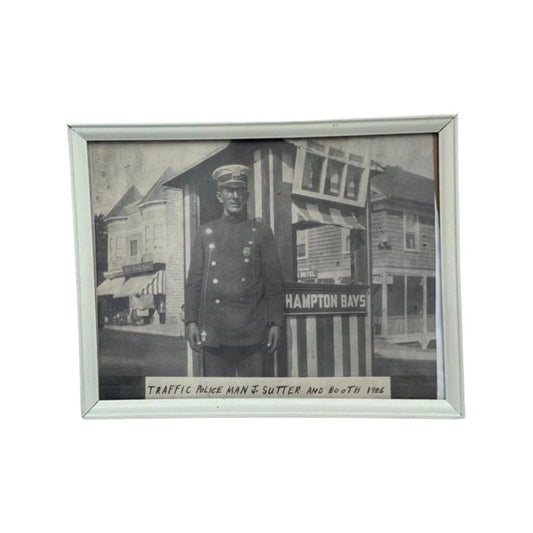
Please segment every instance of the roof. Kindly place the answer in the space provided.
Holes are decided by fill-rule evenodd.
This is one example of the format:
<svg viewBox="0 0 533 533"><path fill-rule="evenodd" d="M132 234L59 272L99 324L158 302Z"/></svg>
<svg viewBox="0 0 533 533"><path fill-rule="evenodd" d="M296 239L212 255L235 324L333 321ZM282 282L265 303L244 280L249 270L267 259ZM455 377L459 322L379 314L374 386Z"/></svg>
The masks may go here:
<svg viewBox="0 0 533 533"><path fill-rule="evenodd" d="M128 206L137 202L142 199L142 195L136 187L132 185L115 205L108 214L106 218L111 218L121 216L127 216L128 212L126 211Z"/></svg>
<svg viewBox="0 0 533 533"><path fill-rule="evenodd" d="M207 154L198 161L168 177L164 184L167 187L181 187L185 181L192 178L190 177L202 169L205 163L213 159L222 152L225 152L232 142L227 142Z"/></svg>
<svg viewBox="0 0 533 533"><path fill-rule="evenodd" d="M433 180L424 177L405 170L397 166L392 167L386 167L383 173L375 175L372 179L371 186L372 192L383 195L390 198L412 201L430 205L433 205L435 194L435 184Z"/></svg>
<svg viewBox="0 0 533 533"><path fill-rule="evenodd" d="M177 173L175 169L171 167L168 167L161 176L154 184L149 190L139 203L140 205L152 202L164 200L166 199L165 194L164 195L165 190L164 183L172 177L174 177Z"/></svg>
<svg viewBox="0 0 533 533"><path fill-rule="evenodd" d="M194 180L198 184L210 182L212 173L218 166L239 163L249 166L253 165L254 161L254 151L265 146L266 142L270 148L275 143L282 143L287 145L287 141L283 139L257 139L241 139L229 141L210 152L202 156L198 161L186 168L175 173L165 182L165 186L170 187L181 187L186 183Z"/></svg>
<svg viewBox="0 0 533 533"><path fill-rule="evenodd" d="M135 185L132 185L115 205L108 214L107 218L126 216L131 215L140 205L152 202L162 201L166 200L164 192L165 190L164 184L167 180L176 175L176 170L169 166L152 186L144 196L139 191Z"/></svg>

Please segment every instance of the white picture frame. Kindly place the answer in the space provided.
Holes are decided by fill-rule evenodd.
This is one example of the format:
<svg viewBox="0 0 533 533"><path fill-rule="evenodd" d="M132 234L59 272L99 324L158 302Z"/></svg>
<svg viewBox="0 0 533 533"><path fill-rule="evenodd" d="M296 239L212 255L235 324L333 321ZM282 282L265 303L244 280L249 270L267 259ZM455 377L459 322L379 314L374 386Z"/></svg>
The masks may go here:
<svg viewBox="0 0 533 533"><path fill-rule="evenodd" d="M81 387L81 410L83 418L131 418L241 416L358 417L459 418L464 416L460 299L457 158L457 116L438 116L317 122L246 124L132 125L68 125L72 180L77 267ZM299 139L410 135L431 134L435 136L438 167L435 226L437 245L436 266L437 289L436 293L437 337L437 346L442 356L438 363L440 395L436 399L307 397L241 398L231 397L131 399L101 399L99 395L98 338L94 229L89 154L89 146L91 142L184 141L257 139Z"/></svg>

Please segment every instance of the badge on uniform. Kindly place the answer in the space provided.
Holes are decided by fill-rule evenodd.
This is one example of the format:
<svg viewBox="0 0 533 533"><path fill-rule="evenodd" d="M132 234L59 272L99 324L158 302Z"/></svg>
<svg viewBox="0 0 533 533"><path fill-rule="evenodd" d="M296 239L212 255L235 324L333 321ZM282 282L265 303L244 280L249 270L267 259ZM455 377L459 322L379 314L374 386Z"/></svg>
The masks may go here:
<svg viewBox="0 0 533 533"><path fill-rule="evenodd" d="M243 249L243 253L244 257L249 258L251 254L251 250L250 247L244 247Z"/></svg>

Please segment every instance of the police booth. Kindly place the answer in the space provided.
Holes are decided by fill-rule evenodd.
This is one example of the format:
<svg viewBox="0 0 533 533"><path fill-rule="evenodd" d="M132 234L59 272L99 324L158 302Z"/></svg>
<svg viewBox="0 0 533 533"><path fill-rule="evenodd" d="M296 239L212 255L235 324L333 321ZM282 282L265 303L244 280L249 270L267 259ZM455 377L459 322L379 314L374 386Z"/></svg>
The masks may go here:
<svg viewBox="0 0 533 533"><path fill-rule="evenodd" d="M220 145L209 155L166 181L165 186L183 189L185 266L188 272L191 249L199 226L221 217L222 207L216 198L216 185L212 177L213 170L219 166L236 163L250 166L253 174L249 182L248 218L255 218L271 226L278 247L284 283L285 320L282 346L271 360L273 376L312 377L365 376L372 375L371 279L370 222L368 195L369 180L374 171L368 153L351 153L326 140L236 140ZM202 375L198 358L188 346L188 376Z"/></svg>

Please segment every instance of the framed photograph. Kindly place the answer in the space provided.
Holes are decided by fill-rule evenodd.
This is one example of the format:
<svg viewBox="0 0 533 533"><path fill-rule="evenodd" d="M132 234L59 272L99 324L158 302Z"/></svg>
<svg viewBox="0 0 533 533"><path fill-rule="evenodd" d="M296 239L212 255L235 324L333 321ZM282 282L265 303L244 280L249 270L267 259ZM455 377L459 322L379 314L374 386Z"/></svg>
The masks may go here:
<svg viewBox="0 0 533 533"><path fill-rule="evenodd" d="M88 418L214 416L333 416L461 418L464 414L460 310L457 187L457 118L451 116L298 123L163 125L69 125L78 279L82 417Z"/></svg>

